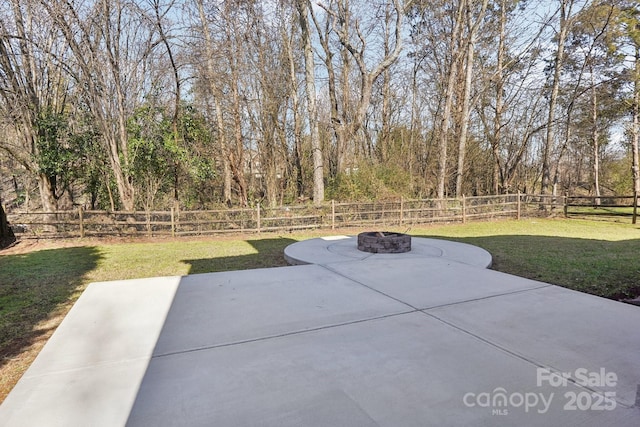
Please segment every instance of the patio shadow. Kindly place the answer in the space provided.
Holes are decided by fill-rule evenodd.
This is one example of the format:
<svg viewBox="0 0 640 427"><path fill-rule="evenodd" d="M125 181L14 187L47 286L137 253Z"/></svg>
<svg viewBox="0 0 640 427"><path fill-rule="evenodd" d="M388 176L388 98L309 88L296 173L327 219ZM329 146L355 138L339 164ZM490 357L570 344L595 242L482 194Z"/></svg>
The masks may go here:
<svg viewBox="0 0 640 427"><path fill-rule="evenodd" d="M50 326L46 322L62 305L67 303L74 292L78 291L84 275L95 268L100 258L98 250L94 247L74 247L38 251L24 254L0 256L0 368L19 355L33 343L55 329L57 322Z"/></svg>
<svg viewBox="0 0 640 427"><path fill-rule="evenodd" d="M297 241L289 238L267 238L263 239L246 240L255 249L255 253L235 256L217 257L189 260L182 261L190 265L189 274L209 273L213 272L228 271L263 268L286 266L288 265L284 257L284 248Z"/></svg>

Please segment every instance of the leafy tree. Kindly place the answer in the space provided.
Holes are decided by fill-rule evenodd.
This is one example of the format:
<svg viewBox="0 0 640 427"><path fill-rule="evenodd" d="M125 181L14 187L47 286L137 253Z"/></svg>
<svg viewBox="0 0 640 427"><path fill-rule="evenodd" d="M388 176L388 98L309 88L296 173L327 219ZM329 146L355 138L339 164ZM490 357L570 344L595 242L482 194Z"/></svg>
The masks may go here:
<svg viewBox="0 0 640 427"><path fill-rule="evenodd" d="M206 118L192 104L183 104L181 108L182 112L179 122L179 130L182 140L183 148L172 147L170 151L175 159L180 159L180 169L182 176L182 203L190 208L198 207L203 208L207 206L224 200L224 183L220 181L222 173L218 159L220 159L216 149L217 145Z"/></svg>
<svg viewBox="0 0 640 427"><path fill-rule="evenodd" d="M170 190L174 177L172 176L175 172L172 166L172 157L178 150L173 137L173 132L171 120L162 108L148 104L137 109L129 120L127 125L128 135L128 146L129 168L127 172L132 178L133 184L139 194L143 195L141 202L146 211L151 209L157 196Z"/></svg>
<svg viewBox="0 0 640 427"><path fill-rule="evenodd" d="M74 171L74 167L78 164L75 160L76 153L68 146L69 129L66 117L49 109L40 112L35 122L35 126L37 134L35 156L35 161L39 168L39 172L45 176L49 183L52 192L55 199L58 200L64 192L68 190L73 179Z"/></svg>

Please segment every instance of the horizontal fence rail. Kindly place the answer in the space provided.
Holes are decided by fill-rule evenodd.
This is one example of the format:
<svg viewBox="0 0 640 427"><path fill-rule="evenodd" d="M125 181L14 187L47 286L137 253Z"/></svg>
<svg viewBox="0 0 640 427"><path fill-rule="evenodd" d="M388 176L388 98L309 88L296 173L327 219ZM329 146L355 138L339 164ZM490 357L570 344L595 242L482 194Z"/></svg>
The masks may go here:
<svg viewBox="0 0 640 427"><path fill-rule="evenodd" d="M631 196L566 196L565 208L564 209L565 217L580 217L600 219L605 219L630 217L633 224L637 223L638 203L638 194Z"/></svg>
<svg viewBox="0 0 640 427"><path fill-rule="evenodd" d="M305 229L363 227L408 226L435 223L463 223L471 221L507 218L535 217L562 214L569 216L576 214L580 209L596 209L589 202L594 198L544 195L515 194L439 199L400 199L393 201L379 201L348 203L332 201L319 206L305 205L270 207L257 206L253 208L187 211L175 209L164 211L109 212L78 209L58 212L6 212L17 238L101 237L110 236L124 237L191 236L230 233L257 233L269 231L289 231ZM614 207L635 212L637 204L637 197L601 197L597 208Z"/></svg>

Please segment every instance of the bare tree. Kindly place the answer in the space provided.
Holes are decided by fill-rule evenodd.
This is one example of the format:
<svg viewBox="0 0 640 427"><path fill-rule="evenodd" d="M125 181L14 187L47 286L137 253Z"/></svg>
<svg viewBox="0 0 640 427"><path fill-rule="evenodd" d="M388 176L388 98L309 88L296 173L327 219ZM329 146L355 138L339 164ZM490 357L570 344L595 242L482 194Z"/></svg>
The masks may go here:
<svg viewBox="0 0 640 427"><path fill-rule="evenodd" d="M236 0L11 0L0 4L0 125L5 134L0 149L20 162L33 189L39 188L45 210L68 205L76 193L89 192L92 206L109 199L112 208L134 209L143 205L177 203L182 205L284 203L312 195L315 204L324 201L326 184L333 194L405 194L440 197L531 189L542 181L543 191L571 175L570 164L584 177L588 158L593 160L594 192L599 195L609 174L600 163L613 117L607 88L629 95L632 151L638 138L638 88L631 97L632 67L602 61L590 69L569 36L576 24L576 10L594 2L558 0L555 21L532 15L533 3L504 0L408 1L396 0L256 1ZM56 147L66 150L83 126L92 133L76 150L93 164L86 168L71 164L76 185L65 185L67 177L45 163ZM631 17L617 27L614 41L629 52L637 46ZM618 87L603 86L604 75L615 74L616 67L628 70ZM411 38L409 55L401 55L408 34ZM606 4L619 11L636 3ZM637 159L633 166L635 182L640 180ZM186 31L173 25L184 18Z"/></svg>
<svg viewBox="0 0 640 427"><path fill-rule="evenodd" d="M596 203L600 204L601 185L600 166L603 149L608 140L601 131L609 128L619 115L614 98L619 92L619 82L618 73L612 71L619 60L615 55L611 55L611 41L615 39L615 29L611 26L615 12L614 4L593 3L574 15L573 22L567 38L563 71L568 76L561 86L558 106L564 118L558 121L557 128L563 130L564 137L555 154L552 167L554 171L553 186L553 195L557 192L556 188L563 178L565 189L573 182L579 185L584 185L581 178L583 174L581 157L591 160L591 188L596 198ZM562 163L572 163L573 167L561 166ZM564 159L568 155L575 158Z"/></svg>
<svg viewBox="0 0 640 427"><path fill-rule="evenodd" d="M633 53L633 63L629 73L632 87L631 104L631 113L630 136L632 164L631 171L634 195L640 195L640 156L639 152L640 128L640 19L638 15L638 6L636 2L620 2L619 9L620 14L617 18L617 23L620 27L622 31L622 44L627 44Z"/></svg>
<svg viewBox="0 0 640 427"><path fill-rule="evenodd" d="M167 15L174 8L176 0L170 0L168 4L162 5L160 0L149 0L153 13L152 18L153 24L156 28L160 42L164 45L171 69L174 82L174 102L172 118L172 129L174 142L176 146L180 145L182 139L179 131L180 107L182 100L181 94L182 80L180 76L179 65L177 62L171 40L171 35L167 32L165 20ZM176 159L172 159L173 179L174 202L178 204L179 178L179 163Z"/></svg>
<svg viewBox="0 0 640 427"><path fill-rule="evenodd" d="M242 206L247 206L248 202L248 185L245 178L245 153L243 129L241 91L240 87L241 59L236 52L242 52L242 48L241 43L236 36L241 36L242 34L238 21L233 19L232 5L227 5L225 11L225 15L230 18L227 22L230 26L224 35L228 48L227 55L228 53L229 84L231 95L230 105L231 110L233 135L232 138L233 143L228 151L232 175L237 185L240 204Z"/></svg>
<svg viewBox="0 0 640 427"><path fill-rule="evenodd" d="M304 55L306 92L307 98L307 111L310 130L310 134L313 164L313 197L314 203L319 204L324 201L324 172L323 155L320 140L318 124L318 117L316 101L315 68L314 56L312 47L309 17L310 5L308 0L297 0L296 3L302 35L302 47Z"/></svg>
<svg viewBox="0 0 640 427"><path fill-rule="evenodd" d="M463 95L460 118L459 120L460 132L458 136L458 162L457 166L455 191L457 196L463 195L463 181L465 166L465 158L471 109L471 95L475 56L475 47L477 35L483 21L489 0L482 0L477 16L473 16L476 5L476 0L468 0L465 8L466 24L469 28L466 43L465 72Z"/></svg>
<svg viewBox="0 0 640 427"><path fill-rule="evenodd" d="M556 136L556 107L558 103L558 96L561 83L561 78L562 68L565 57L565 43L574 18L573 12L574 0L559 0L559 24L558 33L556 37L557 41L556 51L553 60L553 75L551 85L551 92L549 96L549 103L546 133L542 156L542 171L541 194L549 194L551 186L551 155Z"/></svg>
<svg viewBox="0 0 640 427"><path fill-rule="evenodd" d="M145 75L149 54L157 46L153 31L142 24L135 5L126 0L98 0L94 3L83 4L65 0L51 0L40 3L64 37L73 55L73 66L67 68L83 98L87 104L100 131L118 190L120 201L125 210L133 210L135 206L135 187L130 171L127 123L138 97L144 93Z"/></svg>
<svg viewBox="0 0 640 427"><path fill-rule="evenodd" d="M540 22L529 20L526 29L527 37L522 36L522 23L531 11L519 9L516 4L505 0L500 0L491 14L488 14L489 24L485 26L480 48L485 59L480 68L482 87L479 91L481 98L476 111L484 129L482 137L489 147L493 164L491 180L491 191L496 194L529 189L530 183L525 172L534 164L533 143L540 138L539 133L545 129L546 123L543 117L545 113L544 82L540 77L540 51L538 44L547 22L545 17L541 17ZM528 158L530 164L524 164Z"/></svg>
<svg viewBox="0 0 640 427"><path fill-rule="evenodd" d="M0 8L0 76L0 110L6 124L5 138L0 143L0 148L14 158L37 179L43 209L48 212L55 211L64 188L59 188L57 166L53 157L58 144L63 144L56 139L65 137L59 134L62 117L66 109L65 101L68 91L60 61L66 54L66 49L50 28L48 37L43 30L49 25L39 10L36 2L12 0ZM53 121L47 125L46 120Z"/></svg>
<svg viewBox="0 0 640 427"><path fill-rule="evenodd" d="M250 67L255 71L255 77L249 85L251 89L250 115L256 148L260 159L260 192L266 200L269 206L273 207L277 205L281 191L280 182L285 180L285 151L288 152L287 138L283 123L285 123L291 89L290 78L295 78L289 71L290 67L289 60L286 50L288 34L281 26L287 26L279 13L269 15L261 6L255 5L251 8L252 32L248 37L252 54L248 55Z"/></svg>
<svg viewBox="0 0 640 427"><path fill-rule="evenodd" d="M303 113L301 109L301 104L299 92L298 68L300 68L295 45L294 40L297 33L296 27L293 23L299 21L294 13L292 20L292 25L289 31L282 29L282 36L288 67L289 76L288 80L289 84L289 94L291 101L291 110L293 117L293 146L291 151L293 159L287 163L292 171L290 175L295 175L296 196L300 199L304 198L305 188L305 182L303 174L303 159L304 155L303 148ZM282 140L286 140L285 135Z"/></svg>
<svg viewBox="0 0 640 427"><path fill-rule="evenodd" d="M632 150L632 172L634 195L640 195L640 160L639 150L640 128L640 44L635 45L635 61L634 74L633 100L632 123L632 138L631 142Z"/></svg>
<svg viewBox="0 0 640 427"><path fill-rule="evenodd" d="M437 188L436 193L438 198L441 199L445 197L445 188L447 180L447 167L448 149L452 116L452 110L455 96L455 92L458 75L459 64L463 53L459 48L460 41L462 36L463 26L463 22L462 18L465 6L465 0L459 0L453 21L454 22L450 40L448 43L448 51L450 55L448 66L442 115L438 129L438 147L439 153L438 157Z"/></svg>
<svg viewBox="0 0 640 427"><path fill-rule="evenodd" d="M343 173L347 139L356 140L355 146L350 147L355 151L362 147L364 139L359 133L362 129L371 100L374 82L399 58L402 48L402 29L406 7L398 0L393 0L393 32L392 48L373 63L367 60L371 48L361 21L352 15L350 2L346 0L338 0L322 6L327 14L324 28L320 23L316 15L312 14L324 55L323 61L327 69L330 101L332 114L331 123L336 140L336 149L334 173ZM330 38L334 34L340 44L342 108L339 108L335 72L333 61L335 54L331 47ZM357 97L352 108L350 104L349 93L354 90L350 77L351 61L355 62L358 73ZM367 4L368 7L385 7L386 3ZM377 23L370 22L367 26L367 34Z"/></svg>
<svg viewBox="0 0 640 427"><path fill-rule="evenodd" d="M223 195L224 203L231 206L231 171L227 141L221 101L222 91L215 78L216 74L215 64L216 60L214 41L210 32L209 26L203 2L202 0L196 0L199 20L199 27L204 36L204 48L205 56L204 61L206 65L206 81L209 87L209 95L213 98L215 110L216 136L221 153L221 160L223 168Z"/></svg>

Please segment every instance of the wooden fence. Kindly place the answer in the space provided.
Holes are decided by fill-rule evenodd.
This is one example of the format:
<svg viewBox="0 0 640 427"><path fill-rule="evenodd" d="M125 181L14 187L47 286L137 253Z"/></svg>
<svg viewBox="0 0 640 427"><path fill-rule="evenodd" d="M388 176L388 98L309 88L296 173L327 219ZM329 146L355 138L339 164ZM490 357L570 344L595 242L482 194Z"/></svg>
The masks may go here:
<svg viewBox="0 0 640 427"><path fill-rule="evenodd" d="M328 202L319 206L305 205L270 207L257 206L253 208L188 211L181 210L121 212L95 211L80 208L68 211L50 212L8 212L8 219L18 238L44 238L110 236L144 237L202 235L228 233L257 233L269 231L287 231L305 229L360 227L379 229L389 226L408 226L432 223L464 223L468 221L553 215L567 213L567 198L545 195L510 194L506 195L435 199L401 199L394 201L378 201L355 203Z"/></svg>
<svg viewBox="0 0 640 427"><path fill-rule="evenodd" d="M565 202L564 211L565 217L581 217L610 220L614 218L631 218L632 224L636 224L638 213L638 194L631 196L602 196L598 197L592 196L565 196Z"/></svg>

